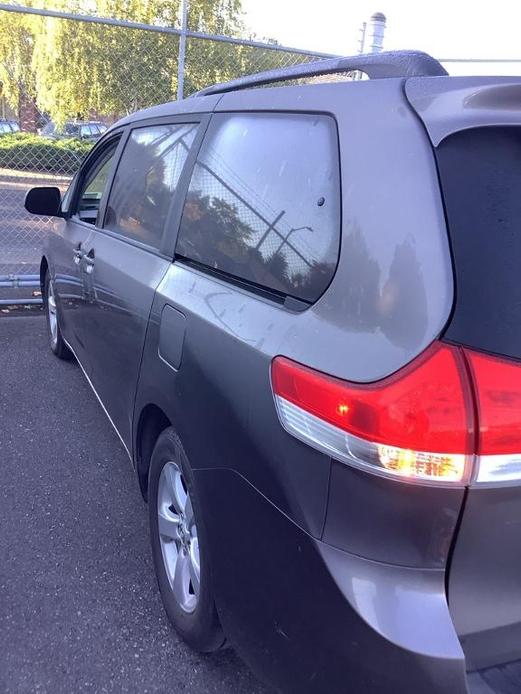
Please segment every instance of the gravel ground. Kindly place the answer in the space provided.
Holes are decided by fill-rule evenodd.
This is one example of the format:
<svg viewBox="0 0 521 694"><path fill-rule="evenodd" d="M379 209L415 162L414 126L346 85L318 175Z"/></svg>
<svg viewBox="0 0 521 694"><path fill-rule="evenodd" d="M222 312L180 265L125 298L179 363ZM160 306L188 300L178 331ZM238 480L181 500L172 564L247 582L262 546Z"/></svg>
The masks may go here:
<svg viewBox="0 0 521 694"><path fill-rule="evenodd" d="M0 315L0 442L2 481L0 488L0 691L5 694L41 692L75 694L81 692L189 692L195 694L269 694L231 650L206 658L193 653L174 634L163 613L149 553L146 509L123 448L76 364L57 361L47 348L43 315Z"/></svg>

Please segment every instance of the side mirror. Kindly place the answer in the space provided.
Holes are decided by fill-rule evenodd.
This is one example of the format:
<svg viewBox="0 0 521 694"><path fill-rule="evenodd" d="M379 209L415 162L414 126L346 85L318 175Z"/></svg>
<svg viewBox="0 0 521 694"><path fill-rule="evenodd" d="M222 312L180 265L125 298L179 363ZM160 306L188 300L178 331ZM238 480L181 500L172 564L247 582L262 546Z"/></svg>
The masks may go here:
<svg viewBox="0 0 521 694"><path fill-rule="evenodd" d="M26 210L33 214L48 216L55 216L59 217L63 216L61 210L61 193L58 187L34 187L26 193L24 205Z"/></svg>

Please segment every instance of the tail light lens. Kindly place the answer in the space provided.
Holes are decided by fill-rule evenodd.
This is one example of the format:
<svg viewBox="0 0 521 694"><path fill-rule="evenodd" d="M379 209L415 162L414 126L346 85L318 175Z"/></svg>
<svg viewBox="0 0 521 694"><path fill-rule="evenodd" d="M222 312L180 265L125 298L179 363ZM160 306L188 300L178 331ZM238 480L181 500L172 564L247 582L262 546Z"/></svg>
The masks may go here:
<svg viewBox="0 0 521 694"><path fill-rule="evenodd" d="M476 398L479 429L476 452L478 456L476 468L476 482L496 482L517 480L521 479L521 365L509 360L465 350L465 354L469 364Z"/></svg>
<svg viewBox="0 0 521 694"><path fill-rule="evenodd" d="M471 464L472 431L471 402L465 366L460 351L454 347L436 343L417 360L397 374L374 384L361 385L343 381L320 373L282 357L277 357L272 363L272 385L281 422L288 431L299 438L343 461L385 475L427 482L467 483Z"/></svg>
<svg viewBox="0 0 521 694"><path fill-rule="evenodd" d="M503 482L521 479L521 364L507 360L440 343L435 343L411 364L393 376L372 384L358 384L339 380L282 357L275 358L272 363L272 386L280 420L286 430L308 444L344 462L382 475L425 483L456 484Z"/></svg>

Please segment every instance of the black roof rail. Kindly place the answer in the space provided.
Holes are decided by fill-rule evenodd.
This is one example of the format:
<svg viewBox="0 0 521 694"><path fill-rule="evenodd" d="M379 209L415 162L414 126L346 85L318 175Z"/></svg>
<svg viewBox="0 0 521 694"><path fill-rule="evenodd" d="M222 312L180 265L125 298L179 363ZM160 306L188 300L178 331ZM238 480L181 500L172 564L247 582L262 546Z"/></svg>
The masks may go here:
<svg viewBox="0 0 521 694"><path fill-rule="evenodd" d="M320 60L245 76L223 83L207 87L197 92L194 96L217 94L289 80L345 72L362 71L371 79L377 79L399 77L444 76L448 74L441 64L431 56L421 51L404 50L361 55Z"/></svg>

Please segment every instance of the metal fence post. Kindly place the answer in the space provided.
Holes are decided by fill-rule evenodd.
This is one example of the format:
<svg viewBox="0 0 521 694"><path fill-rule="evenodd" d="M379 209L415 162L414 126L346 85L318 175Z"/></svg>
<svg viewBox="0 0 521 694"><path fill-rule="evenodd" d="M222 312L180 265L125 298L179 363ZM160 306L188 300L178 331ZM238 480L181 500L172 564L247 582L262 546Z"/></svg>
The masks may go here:
<svg viewBox="0 0 521 694"><path fill-rule="evenodd" d="M184 93L184 79L185 69L186 49L186 45L188 25L188 0L182 0L182 11L181 32L179 40L178 67L178 75L177 98L179 100L183 99Z"/></svg>

